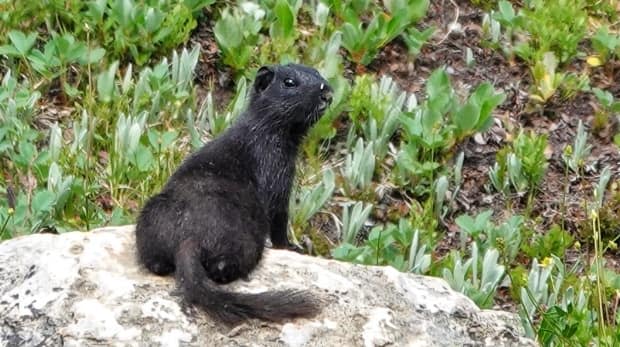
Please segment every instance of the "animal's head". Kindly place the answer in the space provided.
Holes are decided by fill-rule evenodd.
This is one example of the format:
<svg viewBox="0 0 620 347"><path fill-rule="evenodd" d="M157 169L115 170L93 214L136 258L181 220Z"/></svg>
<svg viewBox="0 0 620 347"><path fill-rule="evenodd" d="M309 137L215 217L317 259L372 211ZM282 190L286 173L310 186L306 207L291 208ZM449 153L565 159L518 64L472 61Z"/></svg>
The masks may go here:
<svg viewBox="0 0 620 347"><path fill-rule="evenodd" d="M264 66L258 70L253 86L252 94L250 103L256 117L271 117L270 122L290 125L295 130L304 132L317 122L332 101L332 89L318 71L313 68L297 64Z"/></svg>

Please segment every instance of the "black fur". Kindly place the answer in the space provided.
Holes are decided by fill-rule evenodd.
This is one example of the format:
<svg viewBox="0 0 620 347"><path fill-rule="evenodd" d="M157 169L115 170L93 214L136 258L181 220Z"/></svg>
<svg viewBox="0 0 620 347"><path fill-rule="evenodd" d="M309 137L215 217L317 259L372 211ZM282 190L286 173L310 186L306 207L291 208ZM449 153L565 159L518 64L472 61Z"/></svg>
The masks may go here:
<svg viewBox="0 0 620 347"><path fill-rule="evenodd" d="M287 236L288 201L295 170L295 161L300 143L310 127L317 121L331 101L331 88L315 69L299 65L261 67L257 73L247 110L231 128L187 158L171 177L160 193L150 198L141 211L136 228L136 237L139 260L151 271L159 275L166 275L175 272L177 283L187 301L203 308L214 317L228 323L236 323L248 318L258 318L276 321L294 317L315 315L320 310L319 301L305 291L287 290L254 294L233 293L222 290L216 283L227 283L246 276L255 268L263 253L265 239L269 234L274 248L289 248Z"/></svg>

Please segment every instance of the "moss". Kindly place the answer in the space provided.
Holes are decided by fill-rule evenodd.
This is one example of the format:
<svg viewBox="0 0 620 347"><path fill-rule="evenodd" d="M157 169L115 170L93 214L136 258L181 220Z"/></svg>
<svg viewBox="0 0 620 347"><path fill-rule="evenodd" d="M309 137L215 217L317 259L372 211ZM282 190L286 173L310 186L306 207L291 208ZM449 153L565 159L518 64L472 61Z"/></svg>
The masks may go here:
<svg viewBox="0 0 620 347"><path fill-rule="evenodd" d="M313 247L314 254L322 256L329 256L330 252L331 246L327 240L327 237L319 230L314 228L310 228L308 235L312 243Z"/></svg>
<svg viewBox="0 0 620 347"><path fill-rule="evenodd" d="M608 113L607 112L597 111L594 116L592 123L592 133L597 134L605 130L605 129L608 125L610 122L610 118Z"/></svg>
<svg viewBox="0 0 620 347"><path fill-rule="evenodd" d="M309 238L312 245L312 251L314 255L318 255L328 257L331 255L330 251L333 246L338 240L332 240L338 236L329 234L331 231L336 229L331 218L327 214L321 213L316 213L305 226L293 226L295 237L300 243L304 243L301 240L305 237Z"/></svg>
<svg viewBox="0 0 620 347"><path fill-rule="evenodd" d="M498 8L497 7L497 0L473 0L471 1L473 5L487 11Z"/></svg>

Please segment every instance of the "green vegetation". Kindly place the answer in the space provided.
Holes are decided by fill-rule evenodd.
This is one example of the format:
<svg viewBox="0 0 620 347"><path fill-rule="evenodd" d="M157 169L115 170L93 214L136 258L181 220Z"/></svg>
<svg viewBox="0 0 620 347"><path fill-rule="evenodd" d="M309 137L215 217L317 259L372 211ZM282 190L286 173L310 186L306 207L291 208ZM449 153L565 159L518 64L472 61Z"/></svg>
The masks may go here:
<svg viewBox="0 0 620 347"><path fill-rule="evenodd" d="M269 0L235 3L200 0L52 0L46 1L0 0L0 240L39 232L63 232L132 223L141 205L161 187L186 154L221 133L241 114L255 70L263 64L297 62L316 66L334 88L334 103L306 139L290 204L291 239L309 239L315 254L358 263L391 266L402 271L441 277L485 309L507 300L520 315L526 333L546 346L616 345L620 338L620 276L614 264L620 228L620 180L611 160L593 161L604 138L620 147L620 130L615 125L620 113L620 94L612 82L620 63L620 39L616 0L527 0L519 2L480 0L458 6L478 6L485 11L478 47L464 47L473 41L450 41L455 24L426 16L435 5L426 0L394 1ZM519 71L507 85L489 69L464 82L464 74L484 67L475 60L495 54ZM576 134L568 139L554 136L546 125L562 119ZM440 52L455 51L458 47L463 61L436 61ZM594 109L586 115L572 111L587 99ZM522 94L527 104L523 111L513 110ZM487 150L489 161L479 160L475 148ZM204 53L217 46L216 59ZM486 144L500 130L495 146ZM214 76L196 76L213 69ZM476 194L463 198L474 186ZM391 77L378 71L396 71ZM489 196L493 203L478 203Z"/></svg>

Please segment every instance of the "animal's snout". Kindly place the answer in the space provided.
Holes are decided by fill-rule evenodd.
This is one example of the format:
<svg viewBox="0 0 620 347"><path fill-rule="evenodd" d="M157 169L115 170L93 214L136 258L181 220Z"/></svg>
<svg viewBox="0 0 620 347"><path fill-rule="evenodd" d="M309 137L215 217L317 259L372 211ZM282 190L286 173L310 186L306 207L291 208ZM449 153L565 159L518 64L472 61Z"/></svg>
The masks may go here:
<svg viewBox="0 0 620 347"><path fill-rule="evenodd" d="M333 92L330 86L326 84L321 84L320 87L321 92L320 96L320 100L328 105L331 104L333 96Z"/></svg>
<svg viewBox="0 0 620 347"><path fill-rule="evenodd" d="M331 104L332 100L332 92L330 91L328 92L326 92L322 93L320 97L321 101L322 101L328 104Z"/></svg>

